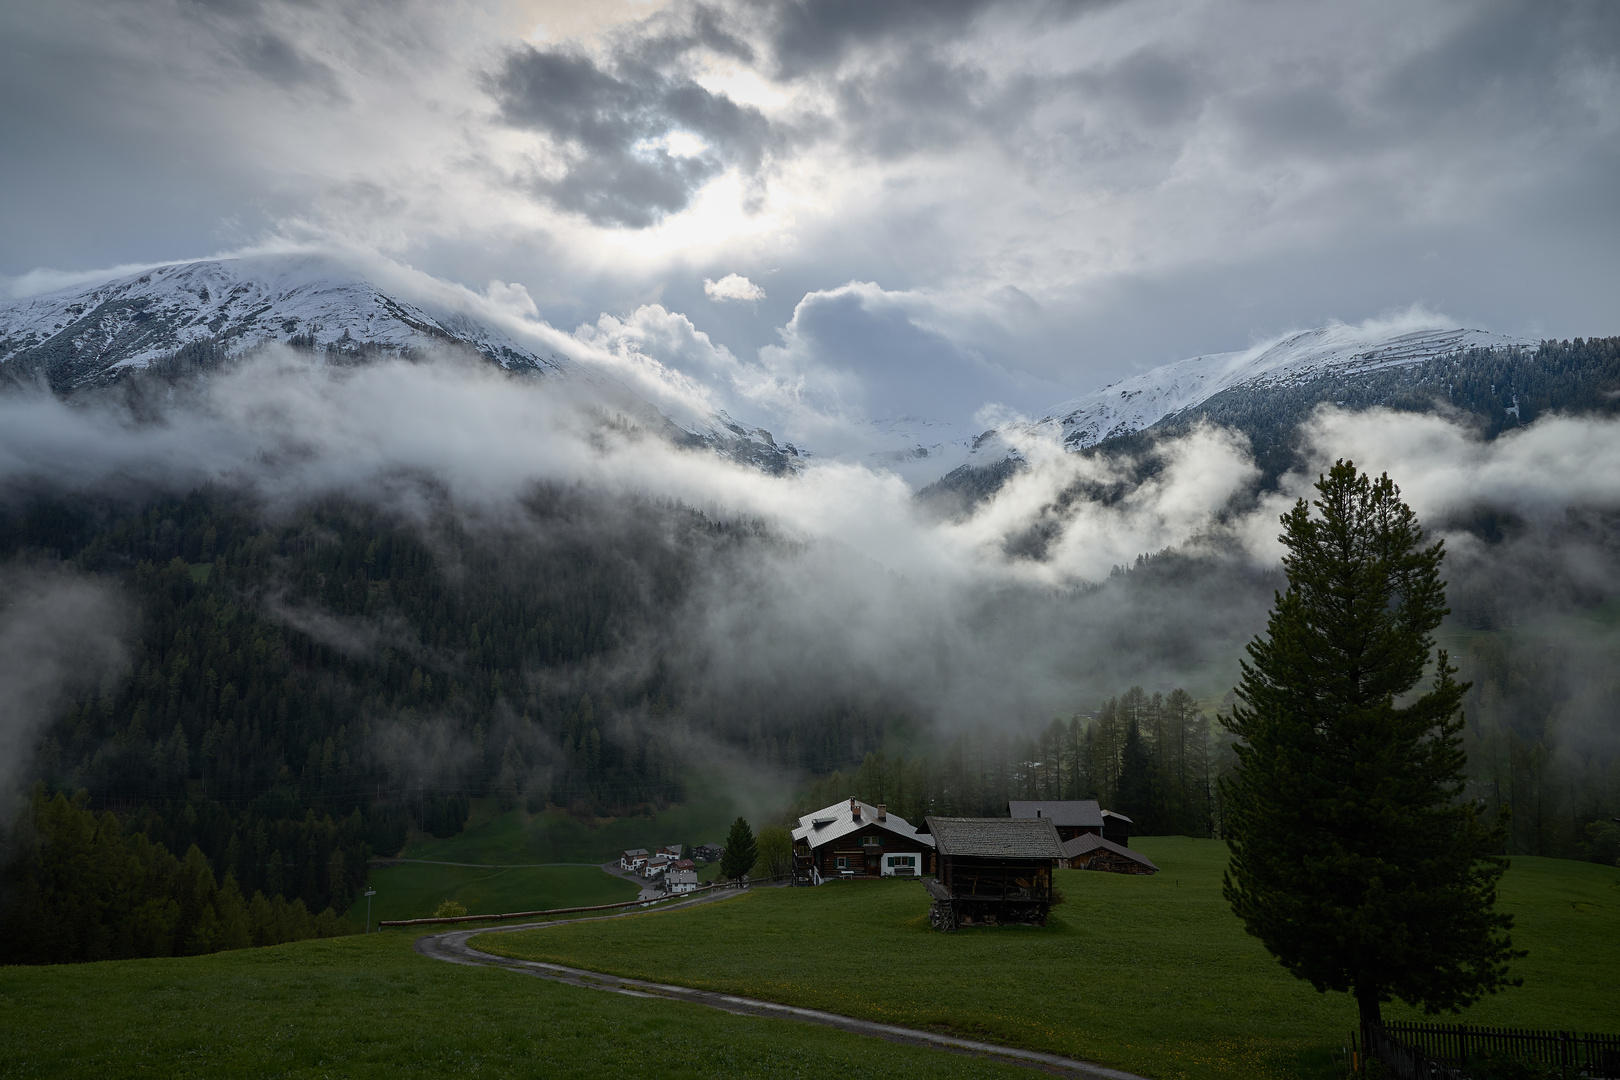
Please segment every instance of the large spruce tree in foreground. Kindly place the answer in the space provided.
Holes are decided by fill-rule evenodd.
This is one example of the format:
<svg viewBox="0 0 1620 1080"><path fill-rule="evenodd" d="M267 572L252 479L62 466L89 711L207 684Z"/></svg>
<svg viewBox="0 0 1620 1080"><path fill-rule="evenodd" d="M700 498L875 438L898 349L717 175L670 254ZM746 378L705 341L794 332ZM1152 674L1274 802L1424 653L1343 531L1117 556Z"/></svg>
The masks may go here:
<svg viewBox="0 0 1620 1080"><path fill-rule="evenodd" d="M1432 634L1447 612L1440 572L1443 543L1424 547L1422 530L1387 475L1373 480L1342 460L1317 482L1316 515L1302 498L1282 520L1288 590L1277 597L1265 635L1251 642L1228 727L1237 737L1238 769L1223 782L1232 855L1224 891L1235 912L1286 968L1321 991L1348 991L1357 999L1363 1031L1381 1020L1380 1004L1395 997L1429 1011L1457 1010L1509 984L1511 916L1494 912L1496 885L1508 862L1495 854L1503 841L1462 797L1464 776L1460 704L1467 685L1456 682L1443 650L1431 668ZM1411 695L1428 671L1428 691Z"/></svg>

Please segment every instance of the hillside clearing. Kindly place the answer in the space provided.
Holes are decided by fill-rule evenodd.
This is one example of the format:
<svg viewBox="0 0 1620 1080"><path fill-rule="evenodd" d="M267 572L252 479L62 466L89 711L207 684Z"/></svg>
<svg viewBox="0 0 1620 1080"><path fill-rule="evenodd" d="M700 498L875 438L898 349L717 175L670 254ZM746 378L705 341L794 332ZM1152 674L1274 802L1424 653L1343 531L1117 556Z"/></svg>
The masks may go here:
<svg viewBox="0 0 1620 1080"><path fill-rule="evenodd" d="M761 889L735 901L698 909L476 938L470 944L493 953L738 994L1051 1052L1167 1079L1331 1076L1330 1055L1355 1023L1355 1006L1345 994L1321 995L1286 973L1243 931L1219 895L1224 846L1185 838L1144 838L1134 843L1165 870L1152 878L1060 871L1059 886L1068 897L1045 929L1009 928L940 934L927 929L927 898L915 881L856 882L793 890ZM1459 1019L1480 1023L1600 1030L1612 1027L1620 1002L1611 974L1620 964L1620 871L1560 860L1520 858L1503 883L1501 904L1519 918L1514 940L1532 954L1516 968L1526 985L1483 1002ZM1390 1006L1389 1018L1417 1017L1401 1006Z"/></svg>

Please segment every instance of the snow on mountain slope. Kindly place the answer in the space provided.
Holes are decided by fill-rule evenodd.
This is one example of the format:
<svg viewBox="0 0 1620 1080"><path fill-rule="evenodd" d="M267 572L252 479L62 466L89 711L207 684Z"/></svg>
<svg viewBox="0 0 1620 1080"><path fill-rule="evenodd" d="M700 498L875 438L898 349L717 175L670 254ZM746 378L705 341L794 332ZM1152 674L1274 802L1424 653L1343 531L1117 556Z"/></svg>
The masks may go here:
<svg viewBox="0 0 1620 1080"><path fill-rule="evenodd" d="M1328 375L1353 375L1384 369L1417 365L1430 359L1470 348L1536 347L1536 342L1468 329L1434 329L1387 336L1343 324L1298 333L1281 341L1243 351L1199 356L1167 364L1061 404L1040 421L1038 425L1060 424L1065 448L1076 451L1113 437L1138 431L1201 403L1220 392L1239 387L1262 390L1304 382Z"/></svg>
<svg viewBox="0 0 1620 1080"><path fill-rule="evenodd" d="M237 354L265 341L297 339L318 346L368 343L387 351L401 351L436 343L459 343L508 368L544 373L561 371L568 362L523 348L504 334L457 312L431 312L388 296L322 255L285 255L216 260L164 266L97 285L0 303L0 364L14 371L41 372L59 392L114 379L190 343L211 339L225 344L228 353Z"/></svg>
<svg viewBox="0 0 1620 1080"><path fill-rule="evenodd" d="M558 355L544 355L459 311L434 310L393 297L332 259L314 253L244 257L162 266L99 284L0 303L0 373L27 379L42 376L59 395L112 382L192 343L212 342L234 358L270 340L357 354L373 350L396 354L433 345L462 345L509 370L541 375L561 375L589 387L604 406L629 415L681 446L709 448L719 455L774 473L798 470L807 454L790 444L778 445L769 431L737 422L723 412L658 407L608 371Z"/></svg>

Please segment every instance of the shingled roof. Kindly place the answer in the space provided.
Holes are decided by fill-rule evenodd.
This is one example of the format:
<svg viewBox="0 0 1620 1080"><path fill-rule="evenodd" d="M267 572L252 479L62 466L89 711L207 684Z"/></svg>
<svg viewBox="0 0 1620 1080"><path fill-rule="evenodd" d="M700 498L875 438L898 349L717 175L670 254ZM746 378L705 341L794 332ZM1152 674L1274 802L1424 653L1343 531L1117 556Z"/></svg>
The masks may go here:
<svg viewBox="0 0 1620 1080"><path fill-rule="evenodd" d="M1096 800L1054 800L1050 801L1012 801L1008 803L1010 817L1022 819L1044 817L1061 827L1084 827L1101 828L1103 824L1103 812Z"/></svg>
<svg viewBox="0 0 1620 1080"><path fill-rule="evenodd" d="M928 816L924 819L928 831L933 835L937 849L942 855L1032 859L1059 859L1062 854L1062 845L1052 821L1045 818L969 818Z"/></svg>
<svg viewBox="0 0 1620 1080"><path fill-rule="evenodd" d="M1139 852L1093 834L1083 834L1062 845L1062 856L1066 861L1101 848L1130 859L1155 871L1159 869L1153 862Z"/></svg>

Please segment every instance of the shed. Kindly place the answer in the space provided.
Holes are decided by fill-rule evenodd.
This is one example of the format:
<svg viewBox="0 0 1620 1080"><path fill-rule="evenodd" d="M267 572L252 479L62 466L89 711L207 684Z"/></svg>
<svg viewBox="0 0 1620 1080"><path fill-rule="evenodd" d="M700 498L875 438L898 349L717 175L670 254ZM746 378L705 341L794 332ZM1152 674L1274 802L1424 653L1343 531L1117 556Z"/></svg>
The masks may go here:
<svg viewBox="0 0 1620 1080"><path fill-rule="evenodd" d="M1086 834L1064 843L1062 865L1068 868L1094 870L1140 875L1150 875L1158 872L1158 867L1144 855L1101 836Z"/></svg>
<svg viewBox="0 0 1620 1080"><path fill-rule="evenodd" d="M928 816L923 827L933 839L937 853L938 877L927 884L935 901L930 920L937 929L953 930L960 926L1017 923L1044 924L1052 902L1052 870L1062 857L1062 845L1053 822L1046 818L965 818Z"/></svg>

